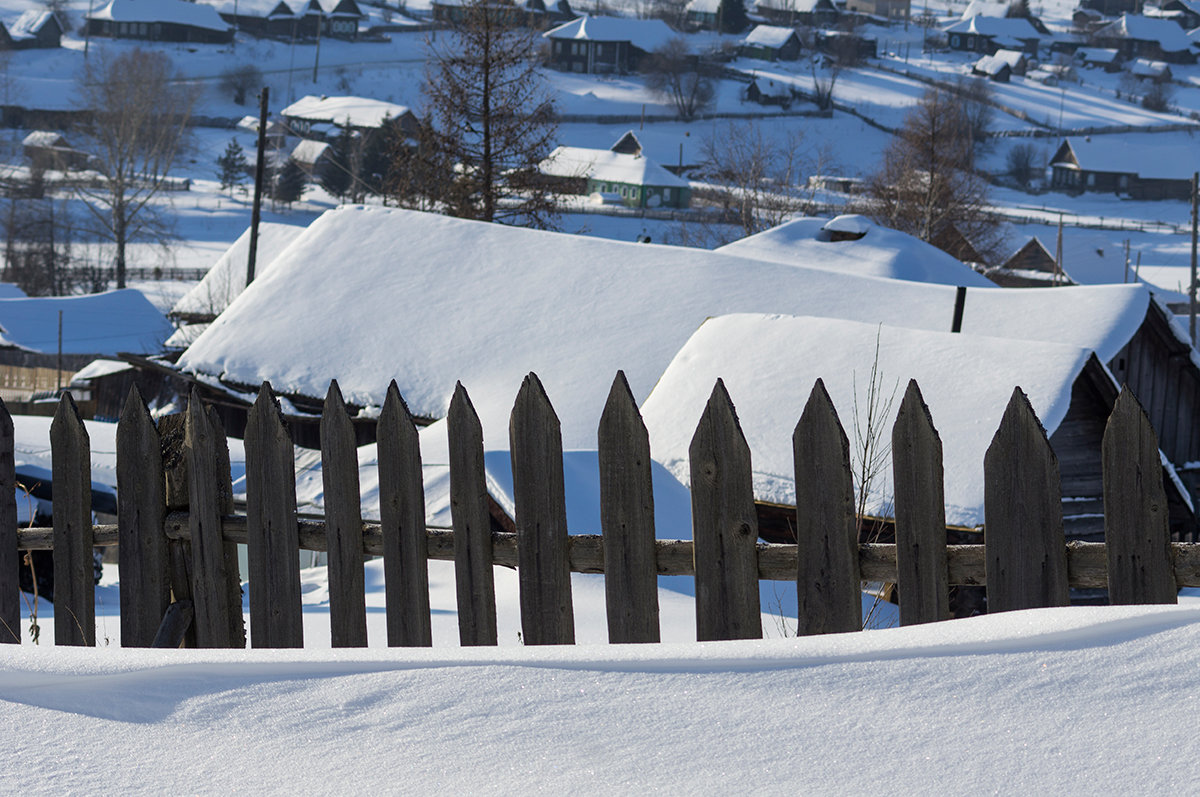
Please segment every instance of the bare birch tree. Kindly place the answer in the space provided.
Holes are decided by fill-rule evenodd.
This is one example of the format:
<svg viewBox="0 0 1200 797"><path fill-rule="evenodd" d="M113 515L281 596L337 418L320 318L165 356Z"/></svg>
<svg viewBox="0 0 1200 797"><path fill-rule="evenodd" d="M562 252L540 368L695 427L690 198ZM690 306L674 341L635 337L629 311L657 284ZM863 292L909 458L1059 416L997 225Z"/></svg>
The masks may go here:
<svg viewBox="0 0 1200 797"><path fill-rule="evenodd" d="M167 181L169 172L186 139L187 127L197 95L195 88L182 82L169 57L160 52L135 49L115 55L101 51L86 63L78 81L79 105L89 111L85 129L98 178L95 184L79 180L74 189L84 199L93 216L100 234L115 244L114 270L118 289L125 287L127 244L132 240L145 239L162 241L169 237L168 229L151 204Z"/></svg>

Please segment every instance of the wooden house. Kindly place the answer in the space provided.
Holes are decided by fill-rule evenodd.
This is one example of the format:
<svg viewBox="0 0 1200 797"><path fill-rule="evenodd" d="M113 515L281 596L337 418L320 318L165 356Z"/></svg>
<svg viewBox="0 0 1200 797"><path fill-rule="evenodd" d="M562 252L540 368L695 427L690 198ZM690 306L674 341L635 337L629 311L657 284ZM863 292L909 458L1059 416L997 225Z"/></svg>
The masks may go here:
<svg viewBox="0 0 1200 797"><path fill-rule="evenodd" d="M63 33L62 22L53 11L30 9L15 17L4 19L0 28L4 33L4 37L0 37L0 48L15 49L35 49L56 48L60 46Z"/></svg>
<svg viewBox="0 0 1200 797"><path fill-rule="evenodd" d="M407 135L415 137L418 131L418 121L409 107L370 98L351 96L324 96L306 95L283 109L280 114L292 134L310 138L335 138L341 129L346 128L361 132L378 131L387 122L399 124L401 130Z"/></svg>
<svg viewBox="0 0 1200 797"><path fill-rule="evenodd" d="M757 25L741 42L739 48L741 56L769 61L783 60L794 61L800 57L801 43L796 29L765 25Z"/></svg>
<svg viewBox="0 0 1200 797"><path fill-rule="evenodd" d="M1001 49L1016 50L1035 57L1042 35L1027 18L1004 18L986 17L980 15L957 21L943 28L950 49L955 50L991 54Z"/></svg>
<svg viewBox="0 0 1200 797"><path fill-rule="evenodd" d="M719 15L722 0L690 0L685 7L685 21L687 25L699 30L718 30L720 23Z"/></svg>
<svg viewBox="0 0 1200 797"><path fill-rule="evenodd" d="M1097 29L1091 37L1097 46L1118 49L1125 59L1144 58L1176 64L1192 64L1196 62L1196 56L1184 31L1171 20L1130 14L1123 14L1120 18Z"/></svg>
<svg viewBox="0 0 1200 797"><path fill-rule="evenodd" d="M330 143L308 139L303 139L291 150L290 159L298 164L310 180L321 180L327 171L335 167L333 150Z"/></svg>
<svg viewBox="0 0 1200 797"><path fill-rule="evenodd" d="M846 11L870 16L891 22L906 21L911 18L911 0L846 0L845 7Z"/></svg>
<svg viewBox="0 0 1200 797"><path fill-rule="evenodd" d="M1121 71L1123 60L1119 49L1113 48L1079 47L1074 54L1074 59L1083 66L1090 68L1100 68L1106 72L1113 73Z"/></svg>
<svg viewBox="0 0 1200 797"><path fill-rule="evenodd" d="M214 7L182 0L111 0L108 4L86 18L87 33L92 36L174 42L209 43L223 44L233 41L234 27L223 20Z"/></svg>
<svg viewBox="0 0 1200 797"><path fill-rule="evenodd" d="M794 27L798 25L809 26L829 26L836 23L840 12L831 0L758 0L755 6L758 15L772 24Z"/></svg>
<svg viewBox="0 0 1200 797"><path fill-rule="evenodd" d="M972 65L972 74L978 77L984 77L991 81L1005 83L1009 82L1013 73L1011 66L1005 61L992 55L985 55Z"/></svg>
<svg viewBox="0 0 1200 797"><path fill-rule="evenodd" d="M964 263L978 263L984 261L983 257L964 234L953 223L945 225L932 236L930 243L939 249L953 256Z"/></svg>
<svg viewBox="0 0 1200 797"><path fill-rule="evenodd" d="M1153 61L1141 58L1137 58L1126 62L1124 68L1126 72L1141 80L1152 83L1168 83L1173 81L1173 75L1170 65L1163 61Z"/></svg>
<svg viewBox="0 0 1200 797"><path fill-rule="evenodd" d="M1035 235L999 266L981 268L981 273L991 281L1002 287L1015 288L1049 287L1076 285L1064 269L1060 268L1055 258Z"/></svg>
<svg viewBox="0 0 1200 797"><path fill-rule="evenodd" d="M336 38L352 40L358 38L359 25L366 17L355 0L338 0L337 3L325 18L325 33Z"/></svg>
<svg viewBox="0 0 1200 797"><path fill-rule="evenodd" d="M765 106L776 106L786 109L797 99L797 94L790 86L769 78L753 77L743 92L743 100Z"/></svg>
<svg viewBox="0 0 1200 797"><path fill-rule="evenodd" d="M561 71L591 74L623 74L636 71L643 58L678 35L664 21L657 19L636 19L609 17L594 17L585 15L542 33L550 44L548 65Z"/></svg>
<svg viewBox="0 0 1200 797"><path fill-rule="evenodd" d="M89 160L88 154L72 147L61 133L54 131L32 131L22 140L22 150L25 157L29 160L31 168L35 170L52 170L65 171L86 168Z"/></svg>
<svg viewBox="0 0 1200 797"><path fill-rule="evenodd" d="M1140 10L1143 6L1142 0L1080 0L1080 8L1093 11L1106 17L1113 17L1123 14L1134 13Z"/></svg>
<svg viewBox="0 0 1200 797"><path fill-rule="evenodd" d="M850 31L832 30L818 30L813 32L813 46L817 51L830 57L839 64L856 63L868 58L876 57L878 50L877 38Z"/></svg>
<svg viewBox="0 0 1200 797"><path fill-rule="evenodd" d="M1102 192L1122 194L1137 199L1185 199L1190 197L1192 172L1200 171L1200 152L1192 145L1161 145L1153 148L1131 147L1089 137L1064 139L1050 161L1053 188L1070 192Z"/></svg>
<svg viewBox="0 0 1200 797"><path fill-rule="evenodd" d="M539 166L539 172L553 181L562 193L616 194L625 206L639 208L687 208L690 203L691 188L687 180L677 176L643 155L641 145L634 133L629 130L608 150L573 147L558 147Z"/></svg>
<svg viewBox="0 0 1200 797"><path fill-rule="evenodd" d="M1165 0L1159 4L1160 13L1174 20L1183 30L1188 31L1200 28L1200 3L1196 0Z"/></svg>

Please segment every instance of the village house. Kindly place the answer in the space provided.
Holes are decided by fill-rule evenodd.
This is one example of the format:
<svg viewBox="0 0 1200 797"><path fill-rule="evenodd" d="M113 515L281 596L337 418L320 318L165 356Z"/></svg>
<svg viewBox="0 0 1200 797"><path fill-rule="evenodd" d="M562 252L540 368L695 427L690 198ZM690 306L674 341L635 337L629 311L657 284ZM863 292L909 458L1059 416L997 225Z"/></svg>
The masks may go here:
<svg viewBox="0 0 1200 797"><path fill-rule="evenodd" d="M1079 64L1088 68L1101 68L1106 72L1113 73L1120 72L1123 62L1119 49L1111 48L1079 47L1074 54L1074 58Z"/></svg>
<svg viewBox="0 0 1200 797"><path fill-rule="evenodd" d="M1200 3L1196 0L1166 0L1159 5L1160 16L1174 20L1184 31L1190 31L1200 27Z"/></svg>
<svg viewBox="0 0 1200 797"><path fill-rule="evenodd" d="M1141 80L1153 83L1168 83L1173 81L1173 74L1169 64L1163 61L1153 61L1141 58L1136 58L1125 63L1124 67L1125 71Z"/></svg>
<svg viewBox="0 0 1200 797"><path fill-rule="evenodd" d="M641 144L631 130L625 134L609 150L559 146L538 167L540 173L554 180L563 193L614 194L620 197L621 203L629 207L644 208L685 208L689 206L691 190L688 181L673 174L643 155Z"/></svg>
<svg viewBox="0 0 1200 797"><path fill-rule="evenodd" d="M578 16L571 8L568 0L553 1L548 4L542 0L492 0L487 6L490 12L513 24L524 25L535 28L542 28L559 25ZM433 19L444 24L454 24L462 21L465 17L465 10L473 6L473 0L433 0L431 7Z"/></svg>
<svg viewBox="0 0 1200 797"><path fill-rule="evenodd" d="M758 0L755 7L758 15L771 24L793 27L800 25L807 26L830 26L837 22L839 15L838 9L831 0Z"/></svg>
<svg viewBox="0 0 1200 797"><path fill-rule="evenodd" d="M1080 0L1079 7L1110 18L1123 14L1137 12L1144 6L1144 0Z"/></svg>
<svg viewBox="0 0 1200 797"><path fill-rule="evenodd" d="M22 149L24 156L28 159L32 170L50 170L63 171L86 168L90 157L87 153L73 148L62 134L55 131L32 131L22 140Z"/></svg>
<svg viewBox="0 0 1200 797"><path fill-rule="evenodd" d="M396 123L407 136L415 137L418 132L418 121L409 107L374 99L352 96L321 96L307 95L281 110L280 115L292 134L308 138L331 140L336 137L341 129L349 129L361 132L376 131L382 128L386 122Z"/></svg>
<svg viewBox="0 0 1200 797"><path fill-rule="evenodd" d="M980 273L999 286L1009 288L1027 288L1069 286L1077 284L1059 264L1038 238L1034 236L1002 263L998 266L980 266Z"/></svg>
<svg viewBox="0 0 1200 797"><path fill-rule="evenodd" d="M1153 148L1132 147L1089 137L1064 139L1050 161L1053 188L1073 192L1103 192L1127 195L1135 199L1185 199L1191 196L1191 173L1200 170L1200 153L1194 145L1160 145Z"/></svg>
<svg viewBox="0 0 1200 797"><path fill-rule="evenodd" d="M172 42L183 42L224 44L233 41L234 28L222 19L216 9L211 6L177 0L112 0L108 4L86 18L87 33L92 36Z"/></svg>
<svg viewBox="0 0 1200 797"><path fill-rule="evenodd" d="M992 54L1001 49L1016 50L1035 57L1042 35L1027 18L997 18L978 15L965 19L961 19L943 28L950 48L954 50Z"/></svg>
<svg viewBox="0 0 1200 797"><path fill-rule="evenodd" d="M985 55L972 65L972 74L979 77L984 77L994 82L1006 83L1010 81L1013 71L1008 62L993 55Z"/></svg>
<svg viewBox="0 0 1200 797"><path fill-rule="evenodd" d="M740 54L745 57L769 61L783 60L792 61L799 59L801 51L801 43L796 29L765 25L756 25L740 44Z"/></svg>
<svg viewBox="0 0 1200 797"><path fill-rule="evenodd" d="M1097 46L1118 49L1125 59L1144 58L1176 64L1191 64L1196 62L1196 56L1191 47L1191 43L1184 31L1171 20L1124 14L1118 19L1105 25L1094 32L1093 39Z"/></svg>
<svg viewBox="0 0 1200 797"><path fill-rule="evenodd" d="M906 21L911 18L911 0L846 0L845 7L846 11L854 13L863 14L891 22Z"/></svg>
<svg viewBox="0 0 1200 797"><path fill-rule="evenodd" d="M53 48L60 47L63 28L61 21L54 11L31 9L14 16L10 16L0 20L0 49L11 49L15 50Z"/></svg>
<svg viewBox="0 0 1200 797"><path fill-rule="evenodd" d="M791 86L768 78L754 76L743 91L743 100L765 106L776 106L786 109L799 97Z"/></svg>
<svg viewBox="0 0 1200 797"><path fill-rule="evenodd" d="M611 17L595 17L584 15L541 34L550 41L549 66L562 71L591 74L624 74L636 71L642 59L678 35L664 21L657 19L635 19Z"/></svg>
<svg viewBox="0 0 1200 797"><path fill-rule="evenodd" d="M302 139L292 150L289 157L302 169L310 180L320 181L329 169L336 168L333 150L329 143L310 139Z"/></svg>
<svg viewBox="0 0 1200 797"><path fill-rule="evenodd" d="M685 8L685 22L693 28L701 30L718 30L720 25L719 17L721 0L689 0Z"/></svg>

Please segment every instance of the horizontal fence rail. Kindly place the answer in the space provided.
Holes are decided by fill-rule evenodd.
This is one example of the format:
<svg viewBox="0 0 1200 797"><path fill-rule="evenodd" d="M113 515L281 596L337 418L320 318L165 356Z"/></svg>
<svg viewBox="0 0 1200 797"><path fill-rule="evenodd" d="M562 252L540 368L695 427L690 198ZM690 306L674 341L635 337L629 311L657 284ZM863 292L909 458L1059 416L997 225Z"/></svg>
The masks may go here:
<svg viewBox="0 0 1200 797"><path fill-rule="evenodd" d="M1180 586L1200 586L1200 545L1171 543L1157 439L1142 408L1127 389L1115 401L1103 439L1105 543L1065 542L1058 465L1043 429L1022 390L1015 389L985 459L985 532L982 545L947 545L940 439L916 382L909 382L892 431L896 544L860 544L847 438L822 382L818 379L793 433L797 496L795 545L759 543L748 448L724 384L718 379L690 446L693 540L656 540L647 431L624 376L617 373L598 430L602 534L568 536L559 421L536 374L525 378L510 419L516 533L492 531L479 419L462 384L457 386L447 415L452 529L427 528L417 427L393 382L377 424L381 522L362 522L354 432L336 382L330 385L320 425L326 515L319 521L297 516L293 446L272 388L264 382L246 426L247 491L246 514L234 514L228 447L216 413L193 392L186 413L153 420L135 387L127 399L117 431L118 523L91 523L90 442L71 395L63 395L52 425L53 527L17 529L12 420L0 403L0 569L0 641L20 642L18 563L22 550L54 550L56 643L95 645L91 552L94 546L118 546L121 590L121 639L123 646L245 647L246 639L236 545L248 545L251 641L255 647L302 647L299 550L328 551L331 639L336 648L367 645L363 569L367 556L383 556L389 646L430 646L428 560L454 561L460 641L464 646L497 644L493 564L517 569L524 644L571 644L575 638L570 573L604 573L610 642L658 642L657 576L694 577L698 640L761 638L760 580L795 582L801 635L860 629L862 581L895 584L902 625L947 619L950 586L986 586L990 611L1065 605L1069 588L1107 588L1112 603L1172 603Z"/></svg>

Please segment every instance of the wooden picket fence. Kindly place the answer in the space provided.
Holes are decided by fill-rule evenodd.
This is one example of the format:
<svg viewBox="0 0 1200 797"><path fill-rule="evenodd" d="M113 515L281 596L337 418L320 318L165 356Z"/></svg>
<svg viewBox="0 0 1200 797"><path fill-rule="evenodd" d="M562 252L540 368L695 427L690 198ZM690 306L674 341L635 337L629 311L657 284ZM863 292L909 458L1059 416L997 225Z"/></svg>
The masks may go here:
<svg viewBox="0 0 1200 797"><path fill-rule="evenodd" d="M1174 603L1178 586L1200 586L1200 545L1171 544L1156 436L1135 398L1122 391L1102 440L1106 544L1065 543L1057 463L1044 431L1023 393L1016 388L985 459L986 532L984 545L946 546L941 442L915 382L909 384L892 431L896 545L859 544L847 439L822 382L816 382L794 433L797 546L759 543L749 451L725 387L717 381L690 446L693 541L656 541L647 432L623 374L617 374L598 429L602 535L567 537L560 424L538 378L530 373L519 391L510 420L516 534L491 531L480 422L464 387L457 385L448 413L452 530L426 529L418 430L393 382L377 423L381 522L362 523L354 430L335 381L329 387L321 423L325 516L319 523L297 517L293 448L271 387L264 383L245 428L247 512L234 515L228 449L217 416L193 394L186 413L153 421L135 387L128 396L117 431L118 523L94 527L91 517L89 440L71 396L64 394L53 422L53 528L16 528L12 419L0 405L0 631L8 643L21 640L17 572L21 549L54 548L56 644L95 644L92 548L119 544L121 643L126 646L244 647L246 641L236 543L248 544L251 640L254 647L302 647L299 549L328 551L332 644L341 647L367 644L364 556L383 555L388 646L431 645L427 559L454 560L460 637L463 645L497 644L493 563L519 570L521 627L525 644L570 644L575 640L570 572L605 573L609 641L616 643L659 641L657 575L694 575L698 640L761 638L759 579L793 581L799 593L799 634L860 630L862 580L897 583L902 625L946 619L949 585L986 585L990 611L1066 605L1069 587L1107 587L1113 603Z"/></svg>

